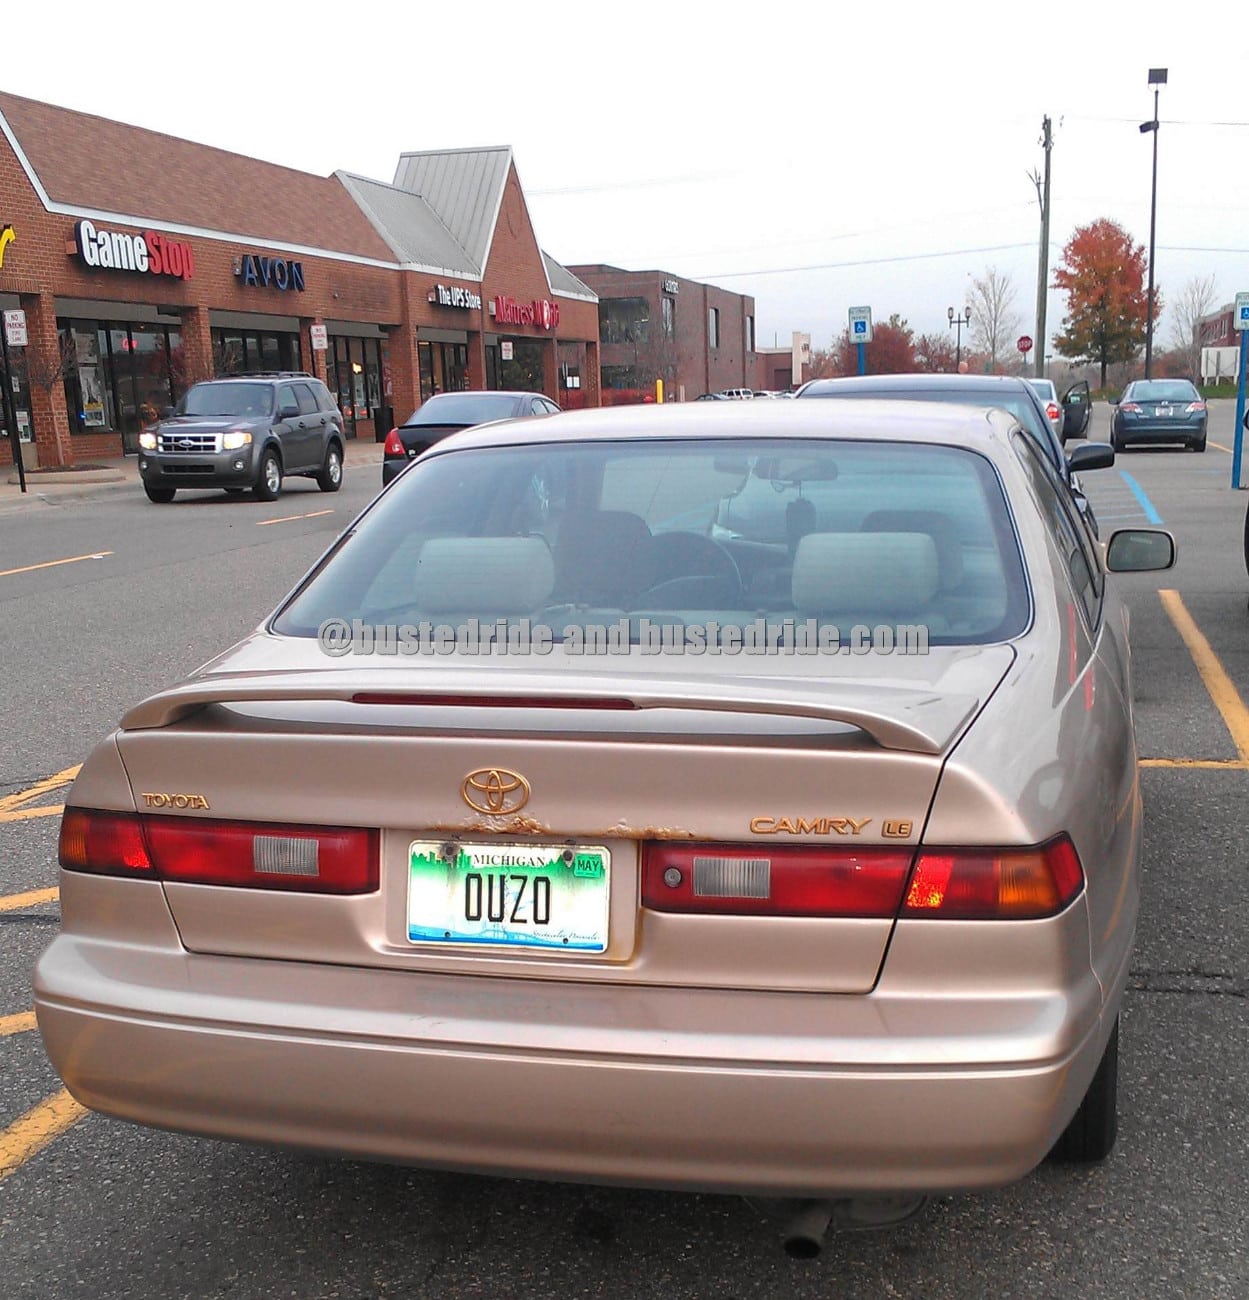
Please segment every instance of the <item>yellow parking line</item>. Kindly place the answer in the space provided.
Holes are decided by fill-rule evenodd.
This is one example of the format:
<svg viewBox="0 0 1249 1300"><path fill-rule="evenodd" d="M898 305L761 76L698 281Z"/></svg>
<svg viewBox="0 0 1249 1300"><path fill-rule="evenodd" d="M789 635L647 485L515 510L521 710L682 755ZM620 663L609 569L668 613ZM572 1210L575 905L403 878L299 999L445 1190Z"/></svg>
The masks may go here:
<svg viewBox="0 0 1249 1300"><path fill-rule="evenodd" d="M50 805L33 808L20 808L0 813L0 824L15 822L48 816L61 815L64 811L64 805Z"/></svg>
<svg viewBox="0 0 1249 1300"><path fill-rule="evenodd" d="M0 1017L0 1038L37 1029L37 1022L34 1010Z"/></svg>
<svg viewBox="0 0 1249 1300"><path fill-rule="evenodd" d="M1214 447L1228 454L1234 454L1232 449L1210 439L1209 445Z"/></svg>
<svg viewBox="0 0 1249 1300"><path fill-rule="evenodd" d="M64 1088L32 1108L0 1133L0 1182L8 1177L88 1113Z"/></svg>
<svg viewBox="0 0 1249 1300"><path fill-rule="evenodd" d="M87 560L101 559L114 554L110 550L71 557L0 571L0 577L17 575L23 573L80 562Z"/></svg>
<svg viewBox="0 0 1249 1300"><path fill-rule="evenodd" d="M1188 769L1249 771L1249 762L1235 759L1226 760L1146 758L1139 761L1140 767L1148 768Z"/></svg>
<svg viewBox="0 0 1249 1300"><path fill-rule="evenodd" d="M40 890L5 896L0 896L0 912L16 911L59 900L59 888L53 888Z"/></svg>
<svg viewBox="0 0 1249 1300"><path fill-rule="evenodd" d="M0 814L37 798L73 781L80 769L81 765L76 765L41 780L25 790L0 798Z"/></svg>
<svg viewBox="0 0 1249 1300"><path fill-rule="evenodd" d="M1249 763L1249 712L1217 656L1185 607L1178 592L1173 590L1159 590L1159 596L1164 608L1184 641L1212 700L1222 716L1242 761Z"/></svg>
<svg viewBox="0 0 1249 1300"><path fill-rule="evenodd" d="M257 526L267 526L280 523L313 518L329 515L335 513L332 508L308 513L260 521L257 521Z"/></svg>

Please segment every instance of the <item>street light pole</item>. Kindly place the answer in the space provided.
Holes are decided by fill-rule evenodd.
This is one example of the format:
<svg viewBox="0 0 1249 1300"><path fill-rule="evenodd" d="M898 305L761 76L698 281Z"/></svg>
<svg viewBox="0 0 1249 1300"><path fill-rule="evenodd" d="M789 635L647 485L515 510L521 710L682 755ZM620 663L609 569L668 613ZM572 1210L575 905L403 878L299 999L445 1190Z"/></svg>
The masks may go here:
<svg viewBox="0 0 1249 1300"><path fill-rule="evenodd" d="M1145 368L1145 379L1152 379L1152 353L1155 293L1155 271L1156 203L1159 118L1159 87L1167 82L1167 68L1150 68L1148 84L1154 87L1154 115L1150 122L1142 123L1139 128L1141 133L1153 134L1151 196L1150 237L1148 273Z"/></svg>
<svg viewBox="0 0 1249 1300"><path fill-rule="evenodd" d="M954 307L949 307L947 313L950 326L956 328L956 371L961 365L961 331L962 327L971 323L971 307L964 307L961 315L956 316Z"/></svg>

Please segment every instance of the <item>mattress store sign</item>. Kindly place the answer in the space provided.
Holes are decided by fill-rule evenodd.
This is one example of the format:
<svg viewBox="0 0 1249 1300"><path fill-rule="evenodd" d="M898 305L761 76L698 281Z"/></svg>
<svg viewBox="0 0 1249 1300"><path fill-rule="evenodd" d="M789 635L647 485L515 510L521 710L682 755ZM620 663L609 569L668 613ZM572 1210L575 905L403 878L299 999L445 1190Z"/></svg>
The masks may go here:
<svg viewBox="0 0 1249 1300"><path fill-rule="evenodd" d="M557 328L559 323L560 309L558 304L545 300L536 300L526 304L520 303L511 297L497 296L492 303L492 314L496 324L527 325L549 330Z"/></svg>
<svg viewBox="0 0 1249 1300"><path fill-rule="evenodd" d="M246 255L234 266L235 273L242 285L273 287L279 290L296 290L301 292L305 291L304 274L301 262L280 258L252 255Z"/></svg>
<svg viewBox="0 0 1249 1300"><path fill-rule="evenodd" d="M171 277L189 280L194 274L194 260L191 245L148 230L136 235L99 228L91 221L83 219L74 226L74 250L85 265L94 268L116 270Z"/></svg>

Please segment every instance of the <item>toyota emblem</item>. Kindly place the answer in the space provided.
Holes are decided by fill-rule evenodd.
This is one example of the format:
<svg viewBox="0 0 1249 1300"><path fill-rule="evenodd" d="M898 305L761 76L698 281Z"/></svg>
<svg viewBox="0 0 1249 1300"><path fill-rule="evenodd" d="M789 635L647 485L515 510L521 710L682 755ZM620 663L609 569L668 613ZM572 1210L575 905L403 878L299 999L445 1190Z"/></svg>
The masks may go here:
<svg viewBox="0 0 1249 1300"><path fill-rule="evenodd" d="M468 806L481 813L489 815L500 815L518 811L527 804L530 794L530 787L527 779L512 770L497 768L482 768L470 772L462 782L461 795Z"/></svg>

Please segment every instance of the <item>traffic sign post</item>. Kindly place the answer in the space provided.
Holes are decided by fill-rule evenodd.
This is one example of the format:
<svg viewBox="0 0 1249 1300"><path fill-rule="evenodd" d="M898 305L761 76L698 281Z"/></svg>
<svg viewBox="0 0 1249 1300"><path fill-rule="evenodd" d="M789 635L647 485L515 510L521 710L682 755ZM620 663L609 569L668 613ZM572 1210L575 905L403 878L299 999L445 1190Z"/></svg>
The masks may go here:
<svg viewBox="0 0 1249 1300"><path fill-rule="evenodd" d="M1033 339L1027 335L1021 335L1017 341L1017 349L1025 358L1033 347Z"/></svg>
<svg viewBox="0 0 1249 1300"><path fill-rule="evenodd" d="M865 347L873 339L872 319L870 306L849 308L849 325L848 330L850 339L857 347L857 372L861 376L866 374L866 360Z"/></svg>
<svg viewBox="0 0 1249 1300"><path fill-rule="evenodd" d="M1231 486L1235 489L1241 489L1241 472L1246 400L1246 364L1249 357L1249 292L1241 292L1236 295L1233 314L1233 326L1239 332L1238 379Z"/></svg>
<svg viewBox="0 0 1249 1300"><path fill-rule="evenodd" d="M9 345L26 346L28 340L25 313L20 310L4 311L3 328L0 328L0 356L3 362L1 380L3 387L3 415L8 429L12 455L18 474L20 490L23 494L27 492L26 478L20 437L16 422L16 413L13 405Z"/></svg>

